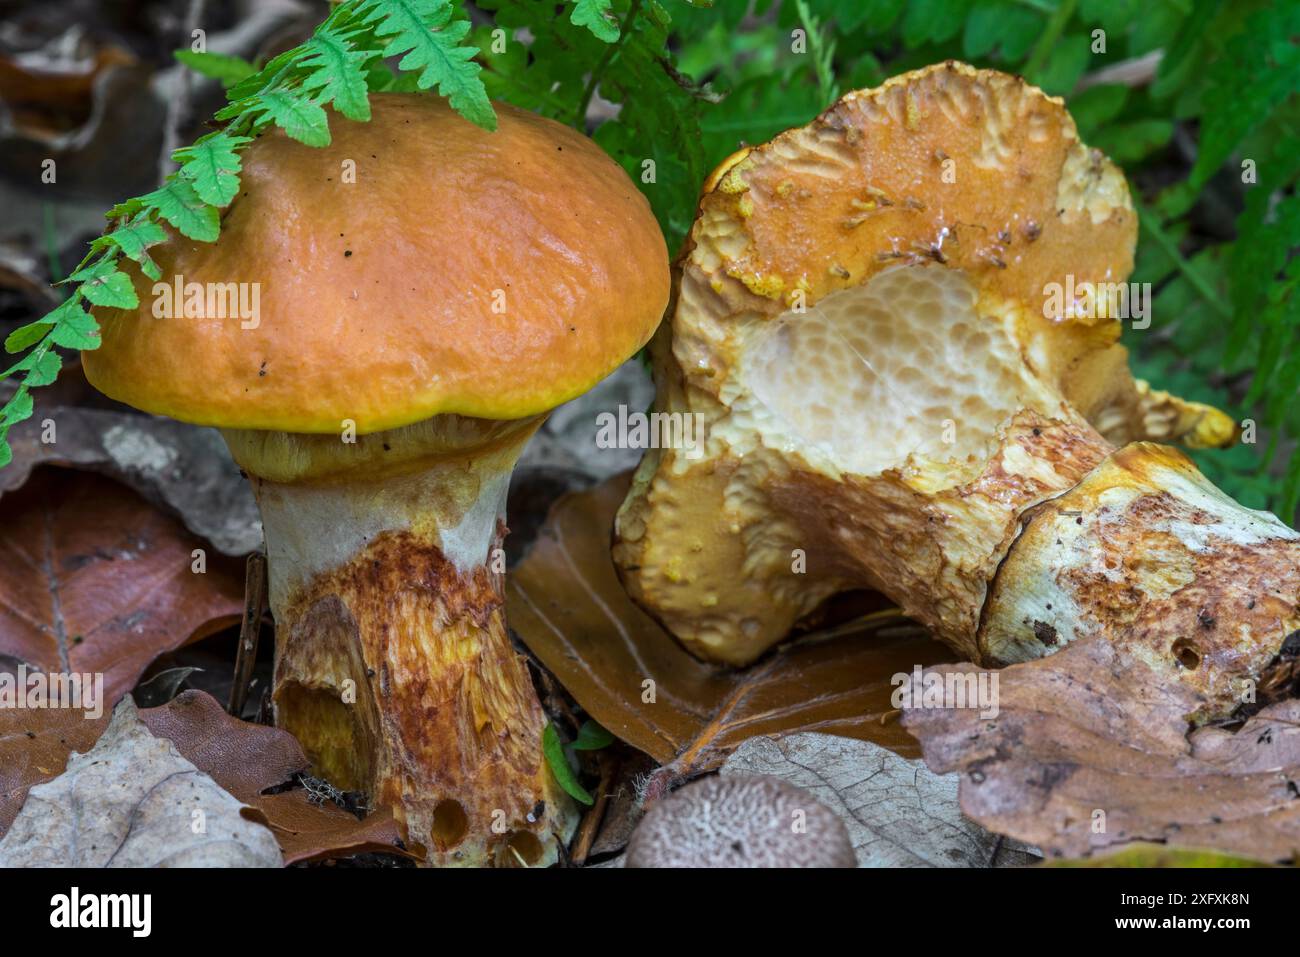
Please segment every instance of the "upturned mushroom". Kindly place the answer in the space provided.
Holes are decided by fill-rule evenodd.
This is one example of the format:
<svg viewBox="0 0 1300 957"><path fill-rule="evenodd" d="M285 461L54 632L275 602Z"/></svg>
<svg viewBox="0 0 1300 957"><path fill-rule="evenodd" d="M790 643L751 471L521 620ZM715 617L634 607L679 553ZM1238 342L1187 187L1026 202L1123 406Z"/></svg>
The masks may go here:
<svg viewBox="0 0 1300 957"><path fill-rule="evenodd" d="M250 477L264 520L276 640L273 698L276 721L299 739L322 777L392 807L434 864L547 864L571 832L577 815L546 767L540 742L545 720L524 661L508 639L502 608L504 509L512 465L549 409L589 389L645 343L661 317L670 285L665 245L649 206L620 167L578 132L523 111L497 104L499 131L483 132L431 96L374 95L370 123L334 123L332 146L313 150L275 132L248 146L240 194L225 212L221 239L210 246L174 236L153 252L164 277L155 294L138 278L139 313L101 310L102 347L83 356L87 378L105 394L144 410L222 429L235 459ZM171 316L153 306L172 286L183 291ZM232 289L259 305L256 316L236 314Z"/></svg>
<svg viewBox="0 0 1300 957"><path fill-rule="evenodd" d="M712 775L690 783L652 805L629 839L623 866L632 868L855 868L856 855L844 822L809 792L779 778L766 775Z"/></svg>
<svg viewBox="0 0 1300 957"><path fill-rule="evenodd" d="M1125 178L1104 156L1083 144L1062 102L1011 76L950 62L896 77L875 90L850 93L810 124L728 158L707 181L687 247L675 268L675 306L652 346L660 412L699 415L707 434L704 455L667 448L646 455L617 519L614 557L630 593L698 656L735 665L751 662L832 594L857 587L879 589L967 659L993 666L1044 655L1082 636L1101 633L1207 695L1205 715L1231 711L1300 620L1300 537L1274 516L1241 507L1211 485L1182 454L1144 439L1205 447L1231 444L1237 431L1228 416L1133 380L1120 339L1122 317L1146 325L1140 289L1128 286L1137 227Z"/></svg>

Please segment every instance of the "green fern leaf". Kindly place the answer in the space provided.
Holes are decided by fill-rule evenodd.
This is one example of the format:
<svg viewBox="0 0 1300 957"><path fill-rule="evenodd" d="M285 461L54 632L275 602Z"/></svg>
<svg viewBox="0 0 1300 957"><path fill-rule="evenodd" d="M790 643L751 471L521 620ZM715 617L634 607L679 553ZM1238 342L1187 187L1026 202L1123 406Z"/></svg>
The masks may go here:
<svg viewBox="0 0 1300 957"><path fill-rule="evenodd" d="M126 274L118 270L116 260L105 259L72 274L71 280L80 283L80 292L92 304L104 307L130 309L138 307L139 303L130 279ZM74 300L70 300L51 315L59 323L72 314L72 310L81 310Z"/></svg>
<svg viewBox="0 0 1300 957"><path fill-rule="evenodd" d="M596 37L606 43L616 42L621 34L612 10L612 0L576 0L573 10L570 15L570 22L576 26L585 27Z"/></svg>
<svg viewBox="0 0 1300 957"><path fill-rule="evenodd" d="M22 383L29 387L37 387L47 385L55 381L62 364L61 356L50 350L49 345L42 345L24 357L0 375L1 379L19 372L27 372Z"/></svg>
<svg viewBox="0 0 1300 957"><path fill-rule="evenodd" d="M54 345L77 350L93 350L99 348L101 342L99 325L93 316L77 305L67 312L53 328L52 341Z"/></svg>
<svg viewBox="0 0 1300 957"><path fill-rule="evenodd" d="M22 326L12 331L4 341L5 352L12 354L23 351L43 339L55 325L49 315L41 319Z"/></svg>
<svg viewBox="0 0 1300 957"><path fill-rule="evenodd" d="M297 65L311 69L312 73L303 81L302 88L308 91L321 90L316 102L331 102L337 111L351 120L366 121L370 119L366 64L377 55L375 51L352 49L346 35L330 29L321 29L304 45L307 52Z"/></svg>
<svg viewBox="0 0 1300 957"><path fill-rule="evenodd" d="M228 88L258 71L256 66L238 57L214 52L200 52L187 49L174 51L174 56L178 61L201 74L219 80L224 87Z"/></svg>
<svg viewBox="0 0 1300 957"><path fill-rule="evenodd" d="M161 272L147 252L148 248L166 241L166 232L160 225L148 219L137 219L126 223L92 243L92 252L97 252L110 246L116 246L125 256L139 264L143 272L150 278L156 280L161 279Z"/></svg>
<svg viewBox="0 0 1300 957"><path fill-rule="evenodd" d="M200 199L211 206L223 207L230 203L238 192L241 161L237 151L242 145L252 141L250 137L232 135L223 131L202 137L191 146L173 152L173 159L181 165L180 176L190 182Z"/></svg>
<svg viewBox="0 0 1300 957"><path fill-rule="evenodd" d="M1300 46L1294 39L1300 32L1300 5L1284 4L1260 11L1245 21L1242 30L1228 41L1224 55L1210 67L1201 113L1201 128L1197 159L1189 178L1189 189L1198 191L1223 164L1244 136L1300 87Z"/></svg>
<svg viewBox="0 0 1300 957"><path fill-rule="evenodd" d="M479 74L481 67L472 60L478 53L477 48L459 45L471 28L467 20L452 20L452 9L447 0L360 0L356 14L362 22L372 26L377 37L390 37L382 52L385 57L403 55L397 66L402 71L419 71L419 89L435 87L460 114L485 129L496 130L496 117Z"/></svg>
<svg viewBox="0 0 1300 957"><path fill-rule="evenodd" d="M316 147L328 146L331 141L327 116L321 106L285 90L273 90L256 96L250 110L251 115L261 118L268 118L284 130L288 136L309 146Z"/></svg>
<svg viewBox="0 0 1300 957"><path fill-rule="evenodd" d="M20 386L11 398L0 411L0 428L7 432L9 427L30 417L34 410L34 404L30 392L26 386Z"/></svg>
<svg viewBox="0 0 1300 957"><path fill-rule="evenodd" d="M188 238L203 242L214 242L219 234L219 217L215 208L206 204L197 194L190 182L174 176L161 188L141 198L142 204L156 211L159 216Z"/></svg>

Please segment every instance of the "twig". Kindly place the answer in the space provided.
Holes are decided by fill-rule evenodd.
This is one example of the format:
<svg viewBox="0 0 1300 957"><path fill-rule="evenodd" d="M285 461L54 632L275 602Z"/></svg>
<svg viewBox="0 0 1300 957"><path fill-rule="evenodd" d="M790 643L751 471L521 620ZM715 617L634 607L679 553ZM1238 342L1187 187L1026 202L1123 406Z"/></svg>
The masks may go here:
<svg viewBox="0 0 1300 957"><path fill-rule="evenodd" d="M610 786L615 768L619 762L603 753L598 756L601 773L595 804L584 816L579 828L575 844L570 856L572 863L580 867L585 863L607 810L611 795Z"/></svg>
<svg viewBox="0 0 1300 957"><path fill-rule="evenodd" d="M172 67L176 72L176 80L169 99L163 130L162 146L159 161L159 182L164 181L176 168L171 156L180 145L180 127L188 116L192 86L190 70L178 63ZM190 0L184 22L184 31L187 41L192 38L202 16L205 0Z"/></svg>
<svg viewBox="0 0 1300 957"><path fill-rule="evenodd" d="M228 712L237 718L241 716L247 697L257 654L258 641L267 590L266 557L260 552L255 552L248 557L246 565L245 594L245 605L239 640Z"/></svg>
<svg viewBox="0 0 1300 957"><path fill-rule="evenodd" d="M1164 55L1163 49L1156 49L1144 55L1115 63L1083 76L1079 80L1074 90L1076 94L1095 86L1113 84L1123 85L1132 88L1145 86L1153 81Z"/></svg>

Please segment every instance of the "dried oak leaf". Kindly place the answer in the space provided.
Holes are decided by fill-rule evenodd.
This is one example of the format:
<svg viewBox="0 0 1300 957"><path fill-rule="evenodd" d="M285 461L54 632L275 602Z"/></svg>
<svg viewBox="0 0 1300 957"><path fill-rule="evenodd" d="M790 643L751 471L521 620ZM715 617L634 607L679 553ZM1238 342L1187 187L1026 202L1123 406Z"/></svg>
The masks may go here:
<svg viewBox="0 0 1300 957"><path fill-rule="evenodd" d="M246 722L229 715L214 698L200 691L186 691L165 706L143 712L144 719L154 733L174 741L181 753L214 778L221 786L254 810L245 813L270 827L280 844L287 864L372 851L408 856L397 844L403 838L389 807L382 807L361 819L331 803L314 803L303 788L269 794L261 792L280 785L308 767L309 761L294 737L281 729Z"/></svg>
<svg viewBox="0 0 1300 957"><path fill-rule="evenodd" d="M568 494L557 502L528 555L507 580L507 621L529 649L598 723L684 777L717 767L745 738L810 730L873 741L905 755L916 755L915 741L890 719L893 676L943 659L949 652L912 628L865 635L866 628L841 628L789 642L746 669L734 670L699 662L630 600L618 579L608 550L613 517L626 492L629 477L622 474L584 492Z"/></svg>
<svg viewBox="0 0 1300 957"><path fill-rule="evenodd" d="M127 696L116 708L107 729L90 751L72 757L63 775L33 788L17 818L0 843L0 867L76 866L81 867L280 867L282 862L277 843L268 828L243 816L240 802L180 754L173 742L155 735L140 719L134 702Z"/></svg>
<svg viewBox="0 0 1300 957"><path fill-rule="evenodd" d="M903 725L921 740L926 764L937 773L959 772L961 809L981 826L1040 847L1051 857L1084 857L1101 849L1141 841L1193 849L1209 849L1268 862L1290 861L1300 849L1300 701L1293 699L1269 705L1233 730L1212 725L1191 730L1188 719L1203 703L1190 686L1170 684L1102 638L1077 641L1051 656L1003 669L999 674L997 717L981 718L978 708L904 708ZM933 669L926 674L967 673L974 666L958 665Z"/></svg>
<svg viewBox="0 0 1300 957"><path fill-rule="evenodd" d="M799 733L780 738L760 737L748 740L724 762L720 774L774 775L808 791L845 821L860 867L966 867L1019 866L1037 862L1038 858L1016 842L1002 840L963 816L958 805L956 780L930 772L919 760L905 758L870 742L816 733Z"/></svg>
<svg viewBox="0 0 1300 957"><path fill-rule="evenodd" d="M47 708L36 710L0 709L0 835L4 834L21 808L31 787L56 777L65 770L71 753L87 753L101 735L108 721L108 711L99 719L89 719L80 709Z"/></svg>
<svg viewBox="0 0 1300 957"><path fill-rule="evenodd" d="M283 730L242 721L228 715L215 699L200 691L186 691L165 705L140 711L140 718L155 736L170 740L182 756L246 806L245 816L270 828L280 846L286 864L373 851L409 856L399 845L402 835L388 808L377 809L362 820L332 804L315 804L302 788L266 794L262 793L288 783L309 764L297 740ZM0 710L0 835L21 809L29 788L62 774L72 752L88 752L108 724L108 717L87 721L79 710L68 709Z"/></svg>
<svg viewBox="0 0 1300 957"><path fill-rule="evenodd" d="M21 490L5 497L0 506L0 655L45 672L103 673L104 700L111 704L132 688L145 669L158 655L238 622L243 609L243 582L238 563L208 552L205 574L193 572L193 549L206 547L172 518L156 510L121 485L94 475L57 470L38 473Z"/></svg>

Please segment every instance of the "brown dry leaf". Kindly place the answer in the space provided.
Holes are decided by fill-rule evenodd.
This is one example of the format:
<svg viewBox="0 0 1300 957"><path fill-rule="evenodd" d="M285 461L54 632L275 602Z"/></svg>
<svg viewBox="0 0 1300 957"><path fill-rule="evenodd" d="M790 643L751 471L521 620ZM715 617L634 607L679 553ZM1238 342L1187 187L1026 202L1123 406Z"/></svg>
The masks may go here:
<svg viewBox="0 0 1300 957"><path fill-rule="evenodd" d="M748 737L813 730L872 741L910 757L918 754L914 740L889 716L893 675L942 660L950 652L911 628L865 635L866 629L841 629L791 642L744 670L731 670L703 663L692 656L629 599L616 575L608 550L613 517L626 492L629 477L623 474L585 492L569 494L557 502L526 559L508 576L507 619L526 645L589 714L610 731L685 777L717 766ZM647 681L653 682L654 702L647 701Z"/></svg>
<svg viewBox="0 0 1300 957"><path fill-rule="evenodd" d="M51 143L89 121L94 109L97 83L103 73L137 63L136 58L128 51L115 45L106 45L98 49L63 50L61 56L53 52L40 51L22 56L0 55L0 97L10 109L8 120L14 131L30 138Z"/></svg>
<svg viewBox="0 0 1300 957"><path fill-rule="evenodd" d="M1300 701L1292 699L1267 706L1235 730L1206 726L1190 732L1186 718L1202 704L1188 686L1171 686L1105 640L1083 640L1045 658L999 671L998 716L982 719L977 708L907 708L902 724L921 740L927 765L938 773L961 773L959 795L963 813L987 828L1042 848L1051 857L1082 857L1104 848L1142 841L1195 849L1210 849L1264 861L1290 861L1300 850ZM935 674L972 671L971 665L934 668Z"/></svg>
<svg viewBox="0 0 1300 957"><path fill-rule="evenodd" d="M216 700L201 691L187 691L163 706L140 711L140 718L154 735L171 740L179 753L250 809L245 815L272 828L287 864L372 851L408 856L396 843L403 837L388 808L377 809L362 820L332 804L315 805L302 788L271 794L261 792L286 783L297 773L307 768L308 760L296 740L283 730L238 720L227 714ZM98 720L87 720L75 709L7 710L0 711L0 836L13 821L32 786L62 774L72 751L85 753L93 747L110 720L107 713Z"/></svg>
<svg viewBox="0 0 1300 957"><path fill-rule="evenodd" d="M0 503L0 654L47 672L103 673L104 697L109 706L134 686L142 672L158 655L238 622L243 608L243 581L239 564L217 554L170 517L154 509L129 490L97 475L60 471L42 471ZM193 549L206 549L206 574L192 572Z"/></svg>
<svg viewBox="0 0 1300 957"><path fill-rule="evenodd" d="M80 709L52 708L36 710L0 709L0 835L4 834L22 806L31 787L56 777L64 771L72 751L85 754L93 747L108 723L110 706L106 702L103 716L96 720L87 719Z"/></svg>
<svg viewBox="0 0 1300 957"><path fill-rule="evenodd" d="M280 844L286 864L371 851L405 855L395 844L402 836L389 808L379 808L362 820L332 804L313 804L303 788L267 795L261 792L281 784L307 768L309 761L294 737L281 729L249 723L230 716L210 694L188 690L164 706L142 712L143 720L155 735L172 739L181 754L210 776L225 790L257 811L248 815L270 827Z"/></svg>
<svg viewBox="0 0 1300 957"><path fill-rule="evenodd" d="M814 733L799 733L776 739L761 737L749 739L729 757L719 772L723 775L773 775L807 791L844 821L860 867L1013 867L1036 863L1038 858L1016 842L1003 840L971 822L960 813L957 796L958 784L953 778L932 773L918 760L906 759L870 742Z"/></svg>
<svg viewBox="0 0 1300 957"><path fill-rule="evenodd" d="M54 780L33 787L19 815L0 842L0 867L280 867L284 862L270 829L244 816L241 802L178 753L174 743L153 734L141 720L134 702L127 696L118 705L107 728L91 750L71 758L66 771ZM195 832L194 813L201 812L204 827Z"/></svg>
<svg viewBox="0 0 1300 957"><path fill-rule="evenodd" d="M269 825L280 845L286 865L346 856L368 852L381 852L398 856L413 858L423 855L409 853L397 844L403 840L401 831L388 806L373 810L362 820L333 804L318 805L311 802L305 790L297 790L262 796L256 802L262 820Z"/></svg>

